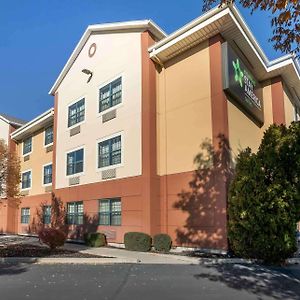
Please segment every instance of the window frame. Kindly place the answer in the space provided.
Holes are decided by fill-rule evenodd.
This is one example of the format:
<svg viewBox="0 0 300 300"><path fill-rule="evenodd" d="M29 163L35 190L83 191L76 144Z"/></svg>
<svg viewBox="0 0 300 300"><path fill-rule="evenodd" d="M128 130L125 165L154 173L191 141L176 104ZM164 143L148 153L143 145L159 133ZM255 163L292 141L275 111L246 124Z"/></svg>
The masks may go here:
<svg viewBox="0 0 300 300"><path fill-rule="evenodd" d="M101 115L106 113L123 105L124 99L124 91L123 86L124 88L124 75L122 74L120 74L102 84L98 87L98 115L102 116ZM112 85L113 83L119 81L117 80L121 80L121 101L118 103L114 105L111 105L112 103L112 93L111 95ZM100 98L101 94L101 90L109 86L110 94L110 100L109 98L110 105L107 109L101 110L101 102Z"/></svg>
<svg viewBox="0 0 300 300"><path fill-rule="evenodd" d="M25 138L24 140L23 138L22 145L22 155L23 157L27 156L31 154L33 150L33 137L32 136ZM25 153L24 152L24 148L25 150L24 144L26 140L29 140L30 138L31 142L30 151Z"/></svg>
<svg viewBox="0 0 300 300"><path fill-rule="evenodd" d="M107 226L112 227L118 226L116 227L122 226L122 201L121 197L113 197L111 198L107 198L99 199L98 206L98 225L101 226ZM116 216L119 216L119 223L117 224L112 224L113 215L112 204L115 202L119 202L120 204L120 211L115 211L115 213L117 212L119 213L114 215ZM109 203L109 212L101 212L100 207L101 209L101 202L103 202L105 201ZM103 222L101 222L101 214L104 215L109 216L108 220L109 220L108 224Z"/></svg>
<svg viewBox="0 0 300 300"><path fill-rule="evenodd" d="M71 129L85 122L86 118L86 105L87 103L86 98L87 97L83 96L78 99L68 104L67 109L67 128L70 129ZM81 101L83 100L84 102L84 111L83 120L77 122L71 125L70 124L70 108L75 105ZM77 115L80 112L76 112Z"/></svg>
<svg viewBox="0 0 300 300"><path fill-rule="evenodd" d="M124 167L124 154L125 150L124 145L125 145L124 138L124 132L122 131L102 138L97 140L96 143L96 171L98 172L114 168ZM115 138L117 137L120 136L121 138L121 162L117 164L114 164L106 166L100 167L100 151L99 144L101 143Z"/></svg>
<svg viewBox="0 0 300 300"><path fill-rule="evenodd" d="M29 170L22 171L21 174L21 191L26 191L31 189L32 188L33 182L32 169L27 169ZM23 175L26 173L30 173L30 186L25 188L23 188Z"/></svg>
<svg viewBox="0 0 300 300"><path fill-rule="evenodd" d="M85 170L85 148L84 146L80 146L80 147L74 149L70 151L66 152L65 157L66 160L65 163L66 170L65 171L66 177L69 177L83 175ZM81 151L79 150L83 150L83 164L82 171L77 173L69 174L68 173L68 155L74 152Z"/></svg>
<svg viewBox="0 0 300 300"><path fill-rule="evenodd" d="M42 185L45 186L51 186L53 182L53 164L52 162L47 164L46 164L42 166ZM49 183L45 183L45 168L50 166L51 166L52 166L51 178L51 182Z"/></svg>
<svg viewBox="0 0 300 300"><path fill-rule="evenodd" d="M25 207L21 208L21 218L20 223L23 224L28 224L30 223L30 207ZM29 213L27 214L23 214L24 211L28 211ZM24 221L24 217L25 219L27 221Z"/></svg>
<svg viewBox="0 0 300 300"><path fill-rule="evenodd" d="M52 125L48 126L46 129L45 127L44 134L44 147L48 147L53 145L54 135L54 127L55 126ZM47 134L46 133L48 129L49 129L52 128L52 142L51 142L47 144L46 142L47 138Z"/></svg>
<svg viewBox="0 0 300 300"><path fill-rule="evenodd" d="M72 202L67 202L67 209L66 220L66 224L70 226L71 225L84 225L84 205L83 201L70 201ZM74 205L74 212L72 213L69 212L69 207L72 205ZM78 213L78 206L81 205L82 205L82 212ZM78 220L78 216L81 216L82 218L82 223L79 223ZM72 217L73 222L69 222L70 214Z"/></svg>
<svg viewBox="0 0 300 300"><path fill-rule="evenodd" d="M52 208L51 205L44 205L43 208L43 224L46 225L50 225L51 223L52 211L51 213ZM50 209L50 213L49 214L45 214L46 210L46 208L49 208ZM46 220L49 222L45 222L46 218L50 218Z"/></svg>

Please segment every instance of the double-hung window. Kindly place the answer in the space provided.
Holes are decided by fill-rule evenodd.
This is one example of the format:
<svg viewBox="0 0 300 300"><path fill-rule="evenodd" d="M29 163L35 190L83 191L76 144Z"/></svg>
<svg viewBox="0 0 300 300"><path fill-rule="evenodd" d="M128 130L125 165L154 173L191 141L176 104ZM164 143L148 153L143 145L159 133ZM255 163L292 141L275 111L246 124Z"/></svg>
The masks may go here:
<svg viewBox="0 0 300 300"><path fill-rule="evenodd" d="M21 224L29 224L30 216L30 208L21 208Z"/></svg>
<svg viewBox="0 0 300 300"><path fill-rule="evenodd" d="M50 145L53 143L53 126L51 126L46 129L45 130L45 146Z"/></svg>
<svg viewBox="0 0 300 300"><path fill-rule="evenodd" d="M81 149L74 151L67 154L67 175L71 175L83 172L84 162L84 149Z"/></svg>
<svg viewBox="0 0 300 300"><path fill-rule="evenodd" d="M28 154L32 152L32 137L30 137L26 139L23 142L23 155L24 155Z"/></svg>
<svg viewBox="0 0 300 300"><path fill-rule="evenodd" d="M51 184L52 182L52 164L51 164L44 166L43 171L43 184L46 185Z"/></svg>
<svg viewBox="0 0 300 300"><path fill-rule="evenodd" d="M51 223L51 207L52 206L46 205L44 206L43 207L43 224L47 225Z"/></svg>
<svg viewBox="0 0 300 300"><path fill-rule="evenodd" d="M102 112L122 102L122 79L121 77L101 88L99 94L99 112Z"/></svg>
<svg viewBox="0 0 300 300"><path fill-rule="evenodd" d="M113 138L98 143L98 168L101 168L113 165L117 165L121 163L121 135L120 135Z"/></svg>
<svg viewBox="0 0 300 300"><path fill-rule="evenodd" d="M84 98L69 106L68 113L68 127L70 127L74 125L83 121L84 121L85 117L85 100Z"/></svg>
<svg viewBox="0 0 300 300"><path fill-rule="evenodd" d="M23 173L22 172L22 176L21 180L22 178L21 185L22 189L27 189L31 188L31 184L32 178L31 178L32 176L31 171L27 171Z"/></svg>
<svg viewBox="0 0 300 300"><path fill-rule="evenodd" d="M83 223L83 202L69 202L71 203L67 203L67 224L72 225L82 225Z"/></svg>
<svg viewBox="0 0 300 300"><path fill-rule="evenodd" d="M122 225L121 224L121 199L119 198L113 198L109 199L103 199L99 200L99 225L118 226Z"/></svg>

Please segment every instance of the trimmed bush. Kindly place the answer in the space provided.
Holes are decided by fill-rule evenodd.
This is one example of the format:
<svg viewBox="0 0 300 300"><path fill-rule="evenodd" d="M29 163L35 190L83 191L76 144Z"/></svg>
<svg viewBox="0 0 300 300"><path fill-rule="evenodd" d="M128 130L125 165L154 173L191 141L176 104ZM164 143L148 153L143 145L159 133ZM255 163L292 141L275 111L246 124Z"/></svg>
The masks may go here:
<svg viewBox="0 0 300 300"><path fill-rule="evenodd" d="M171 248L172 244L172 242L171 237L167 234L158 234L154 236L153 241L153 245L155 249L156 250L160 252L169 252Z"/></svg>
<svg viewBox="0 0 300 300"><path fill-rule="evenodd" d="M147 252L151 250L152 242L152 237L147 234L139 232L129 232L124 235L124 239L125 249L133 251Z"/></svg>
<svg viewBox="0 0 300 300"><path fill-rule="evenodd" d="M66 240L66 236L64 232L62 230L51 228L43 228L39 233L39 239L45 244L52 250L57 249L55 248L63 246Z"/></svg>
<svg viewBox="0 0 300 300"><path fill-rule="evenodd" d="M107 245L106 236L102 233L97 232L93 233L86 233L84 237L85 243L87 246L94 247L102 247Z"/></svg>

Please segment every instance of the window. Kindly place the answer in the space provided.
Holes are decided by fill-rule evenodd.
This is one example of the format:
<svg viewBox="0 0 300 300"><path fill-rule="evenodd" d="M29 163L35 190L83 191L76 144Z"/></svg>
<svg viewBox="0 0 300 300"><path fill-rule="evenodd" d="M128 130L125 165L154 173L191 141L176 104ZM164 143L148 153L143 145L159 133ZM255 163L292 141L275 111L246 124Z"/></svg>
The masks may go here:
<svg viewBox="0 0 300 300"><path fill-rule="evenodd" d="M83 223L83 202L72 202L67 204L67 224L72 225L70 224L78 225L82 225Z"/></svg>
<svg viewBox="0 0 300 300"><path fill-rule="evenodd" d="M30 216L30 208L21 208L21 224L29 224Z"/></svg>
<svg viewBox="0 0 300 300"><path fill-rule="evenodd" d="M51 206L49 206L47 205L43 207L43 224L47 225L51 223Z"/></svg>
<svg viewBox="0 0 300 300"><path fill-rule="evenodd" d="M120 226L121 224L121 199L119 198L114 198L110 199L103 199L99 201L99 225Z"/></svg>
<svg viewBox="0 0 300 300"><path fill-rule="evenodd" d="M27 172L22 173L22 185L21 183L22 189L27 189L31 188L31 171L27 171Z"/></svg>
<svg viewBox="0 0 300 300"><path fill-rule="evenodd" d="M49 145L53 143L53 126L49 127L46 129L45 130L45 146Z"/></svg>
<svg viewBox="0 0 300 300"><path fill-rule="evenodd" d="M23 142L23 155L24 155L28 154L32 152L32 137L30 137L26 139Z"/></svg>
<svg viewBox="0 0 300 300"><path fill-rule="evenodd" d="M43 173L43 183L44 185L51 184L52 182L52 164L44 166Z"/></svg>
<svg viewBox="0 0 300 300"><path fill-rule="evenodd" d="M103 141L98 144L98 168L107 167L107 166L116 165L121 163L121 135L118 136L104 141Z"/></svg>
<svg viewBox="0 0 300 300"><path fill-rule="evenodd" d="M105 86L100 89L99 102L99 112L102 112L122 102L122 79L121 77Z"/></svg>
<svg viewBox="0 0 300 300"><path fill-rule="evenodd" d="M83 172L84 153L84 149L79 149L79 150L71 152L67 154L67 175L71 175Z"/></svg>
<svg viewBox="0 0 300 300"><path fill-rule="evenodd" d="M68 127L70 127L74 125L83 121L84 121L85 117L85 100L84 98L79 101L70 106L69 105L68 118Z"/></svg>
<svg viewBox="0 0 300 300"><path fill-rule="evenodd" d="M295 121L300 121L300 108L296 106L295 107Z"/></svg>

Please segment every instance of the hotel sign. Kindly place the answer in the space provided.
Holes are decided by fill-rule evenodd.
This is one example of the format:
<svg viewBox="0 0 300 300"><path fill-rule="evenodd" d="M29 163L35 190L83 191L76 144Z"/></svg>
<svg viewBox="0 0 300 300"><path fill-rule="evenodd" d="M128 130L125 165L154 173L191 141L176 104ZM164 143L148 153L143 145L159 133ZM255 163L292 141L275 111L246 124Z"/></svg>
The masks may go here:
<svg viewBox="0 0 300 300"><path fill-rule="evenodd" d="M264 121L262 90L261 86L249 70L245 65L241 59L229 45L227 42L222 44L223 68L223 88L226 93L232 98L239 108L245 111L245 113L249 115L257 121L261 125Z"/></svg>

